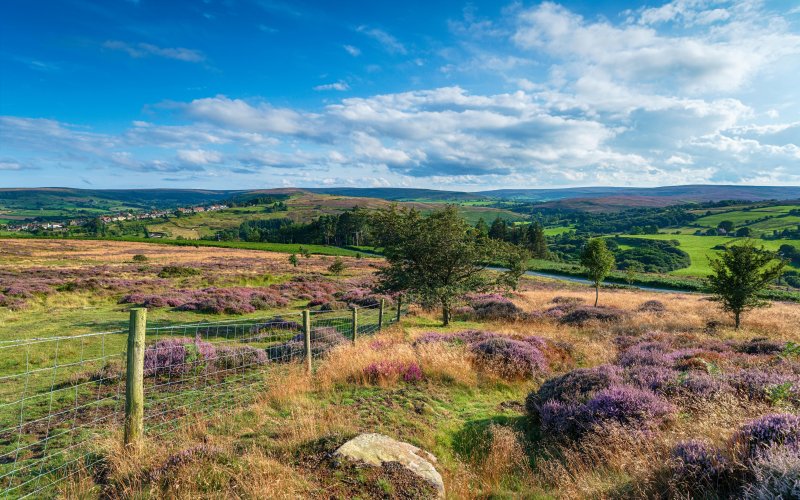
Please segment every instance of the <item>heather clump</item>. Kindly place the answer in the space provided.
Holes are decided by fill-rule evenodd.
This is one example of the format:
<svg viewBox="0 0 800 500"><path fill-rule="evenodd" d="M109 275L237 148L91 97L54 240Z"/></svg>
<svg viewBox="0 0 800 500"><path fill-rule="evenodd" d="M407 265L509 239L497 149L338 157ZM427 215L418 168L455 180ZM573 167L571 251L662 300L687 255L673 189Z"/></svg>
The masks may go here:
<svg viewBox="0 0 800 500"><path fill-rule="evenodd" d="M792 401L800 401L800 375L778 372L772 369L754 368L743 369L727 374L725 378L728 384L742 397L757 401L773 401L779 391L785 399Z"/></svg>
<svg viewBox="0 0 800 500"><path fill-rule="evenodd" d="M537 391L531 392L526 399L526 409L530 415L535 415L542 404L549 401L557 401L563 403L584 403L599 391L623 383L622 369L612 365L601 365L593 368L580 368L559 376L546 380Z"/></svg>
<svg viewBox="0 0 800 500"><path fill-rule="evenodd" d="M751 421L742 426L734 439L739 451L745 459L750 460L761 456L766 452L777 447L785 448L795 453L800 453L800 415L785 413L766 415Z"/></svg>
<svg viewBox="0 0 800 500"><path fill-rule="evenodd" d="M706 373L693 371L684 373L679 377L679 381L676 388L677 392L694 398L705 399L711 399L730 392L731 388L724 379L710 375Z"/></svg>
<svg viewBox="0 0 800 500"><path fill-rule="evenodd" d="M265 350L249 346L218 346L216 350L215 366L222 370L231 370L249 368L265 364L268 360L267 354Z"/></svg>
<svg viewBox="0 0 800 500"><path fill-rule="evenodd" d="M310 335L311 353L313 358L321 357L333 349L339 346L346 345L348 341L345 336L335 328L331 327L318 327L312 329ZM306 355L305 344L305 337L304 333L299 333L286 342L268 347L267 352L269 360L274 361L291 361L304 359Z"/></svg>
<svg viewBox="0 0 800 500"><path fill-rule="evenodd" d="M672 450L671 455L670 471L672 483L678 492L699 495L715 492L725 489L732 478L733 469L730 461L715 448L702 441L696 440L679 442Z"/></svg>
<svg viewBox="0 0 800 500"><path fill-rule="evenodd" d="M783 342L774 341L767 338L755 338L737 345L737 351L753 355L762 355L777 354L782 352L786 344Z"/></svg>
<svg viewBox="0 0 800 500"><path fill-rule="evenodd" d="M266 288L252 288L242 287L220 288L211 287L198 290L179 290L158 294L137 293L125 295L119 302L134 304L145 307L174 307L180 310L216 314L245 314L267 309L287 306L290 301L273 290Z"/></svg>
<svg viewBox="0 0 800 500"><path fill-rule="evenodd" d="M636 310L640 312L659 313L664 313L667 309L663 302L656 300L648 300L640 305Z"/></svg>
<svg viewBox="0 0 800 500"><path fill-rule="evenodd" d="M649 391L623 385L615 385L597 392L584 403L571 403L554 400L548 401L541 405L538 412L543 431L559 437L577 438L588 432L594 431L610 425L637 432L645 432L655 430L672 418L676 408L662 397Z"/></svg>
<svg viewBox="0 0 800 500"><path fill-rule="evenodd" d="M625 370L625 378L626 382L641 389L646 389L654 392L663 393L676 382L679 374L673 370L664 366L656 365L633 365Z"/></svg>
<svg viewBox="0 0 800 500"><path fill-rule="evenodd" d="M568 311L560 318L560 322L564 324L581 326L591 322L613 323L622 321L628 314L623 310L611 307L599 306L595 307L589 306L579 306Z"/></svg>
<svg viewBox="0 0 800 500"><path fill-rule="evenodd" d="M477 330L468 330L450 334L446 334L435 332L424 333L415 340L415 344L423 344L437 342L442 342L461 345L474 343L489 339L499 337L495 333Z"/></svg>
<svg viewBox="0 0 800 500"><path fill-rule="evenodd" d="M145 348L144 359L144 376L180 376L187 373L205 369L216 361L216 349L212 344L199 339L181 338L167 338L159 341Z"/></svg>
<svg viewBox="0 0 800 500"><path fill-rule="evenodd" d="M767 449L751 462L750 467L751 476L743 490L744 498L763 499L783 499L800 498L800 454L795 450L779 446Z"/></svg>
<svg viewBox="0 0 800 500"><path fill-rule="evenodd" d="M476 357L476 363L498 374L504 378L514 379L519 378L529 378L548 371L547 359L539 349L531 343L503 337L497 337L480 341L472 344L470 350Z"/></svg>
<svg viewBox="0 0 800 500"><path fill-rule="evenodd" d="M507 298L499 294L475 294L467 297L468 304L474 312L474 317L479 320L488 321L512 321L521 318L524 314L523 310Z"/></svg>
<svg viewBox="0 0 800 500"><path fill-rule="evenodd" d="M407 362L391 360L382 360L371 363L364 368L363 375L370 384L380 385L400 381L411 383L419 382L424 378L422 370L417 362Z"/></svg>

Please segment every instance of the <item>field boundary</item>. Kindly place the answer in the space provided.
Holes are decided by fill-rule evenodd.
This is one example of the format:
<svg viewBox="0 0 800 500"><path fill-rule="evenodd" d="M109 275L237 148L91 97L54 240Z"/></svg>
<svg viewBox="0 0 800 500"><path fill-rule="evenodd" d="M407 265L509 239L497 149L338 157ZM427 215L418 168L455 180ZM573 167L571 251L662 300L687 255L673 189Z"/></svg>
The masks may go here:
<svg viewBox="0 0 800 500"><path fill-rule="evenodd" d="M145 309L132 309L129 329L0 342L0 498L48 497L57 495L59 485L71 476L95 465L103 459L91 449L93 440L124 435L125 445L136 445L144 437L152 438L166 435L194 421L194 417L232 411L255 401L258 395L292 364L304 366L312 376L319 360L331 350L357 341L399 321L407 309L399 296L394 299L366 299L361 307L328 311L303 311L281 316L190 323L165 326L147 326Z"/></svg>

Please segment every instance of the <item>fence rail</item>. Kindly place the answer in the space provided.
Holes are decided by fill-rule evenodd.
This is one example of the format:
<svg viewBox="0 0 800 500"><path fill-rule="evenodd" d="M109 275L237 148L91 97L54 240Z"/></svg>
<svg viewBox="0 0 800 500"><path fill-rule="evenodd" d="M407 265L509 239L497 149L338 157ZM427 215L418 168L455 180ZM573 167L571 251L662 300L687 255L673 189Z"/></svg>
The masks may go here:
<svg viewBox="0 0 800 500"><path fill-rule="evenodd" d="M124 426L126 443L135 444L139 438L138 428L148 437L164 435L192 421L190 417L232 410L253 401L262 388L270 383L270 375L289 363L305 363L309 370L329 350L372 334L400 319L405 307L399 299L387 305L382 299L368 306L336 311L305 311L281 316L162 326L143 326L145 344L139 374L128 366L131 355L128 342L136 330L133 319L129 329L77 335L0 342L0 498L48 497L57 495L57 485L85 466L89 468L101 459L87 445L97 438L115 436ZM140 411L136 410L136 387L141 390Z"/></svg>

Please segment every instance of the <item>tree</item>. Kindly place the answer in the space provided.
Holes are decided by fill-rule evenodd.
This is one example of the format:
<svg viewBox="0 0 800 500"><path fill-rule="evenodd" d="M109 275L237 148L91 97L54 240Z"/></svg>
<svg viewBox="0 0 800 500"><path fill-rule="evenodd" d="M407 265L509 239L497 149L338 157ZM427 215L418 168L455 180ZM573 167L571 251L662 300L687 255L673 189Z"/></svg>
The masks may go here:
<svg viewBox="0 0 800 500"><path fill-rule="evenodd" d="M340 257L336 257L333 263L328 267L328 271L334 275L338 275L342 273L345 269L345 265Z"/></svg>
<svg viewBox="0 0 800 500"><path fill-rule="evenodd" d="M731 233L734 229L734 224L733 222L728 220L723 220L725 221L721 221L718 225L718 229L722 229L723 230L727 233Z"/></svg>
<svg viewBox="0 0 800 500"><path fill-rule="evenodd" d="M599 299L599 288L601 283L614 267L615 263L614 255L607 247L605 239L601 238L595 238L588 241L581 253L580 259L581 265L586 268L588 277L593 283L596 289L596 295L595 306L597 306Z"/></svg>
<svg viewBox="0 0 800 500"><path fill-rule="evenodd" d="M484 220L481 216L475 226L475 228L479 235L484 236L488 236L489 232L489 227Z"/></svg>
<svg viewBox="0 0 800 500"><path fill-rule="evenodd" d="M537 221L528 226L526 237L528 247L531 251L533 258L546 259L549 253L548 250L547 243L543 228Z"/></svg>
<svg viewBox="0 0 800 500"><path fill-rule="evenodd" d="M519 280L525 273L528 269L528 262L531 258L531 254L526 248L508 243L505 243L501 251L507 270L502 276L502 284L514 290L518 288Z"/></svg>
<svg viewBox="0 0 800 500"><path fill-rule="evenodd" d="M289 263L294 267L297 267L298 265L298 259L297 255L293 253L293 254L290 255L288 259Z"/></svg>
<svg viewBox="0 0 800 500"><path fill-rule="evenodd" d="M489 230L488 234L490 238L497 240L505 240L506 236L506 222L498 216L493 222Z"/></svg>
<svg viewBox="0 0 800 500"><path fill-rule="evenodd" d="M495 284L485 269L497 252L495 242L478 237L477 231L466 223L455 206L449 205L445 208L433 212L425 218L417 210L399 209L395 206L377 211L374 216L373 227L389 265L379 271L379 288L385 291L404 291L413 293L424 307L441 306L443 325L449 324L452 307L457 299L469 292L485 290Z"/></svg>
<svg viewBox="0 0 800 500"><path fill-rule="evenodd" d="M724 311L733 313L736 328L740 328L740 318L742 313L751 309L765 306L769 304L758 297L759 292L767 288L770 283L780 277L786 264L785 260L780 259L778 254L766 250L762 247L756 247L753 242L749 240L741 244L728 246L720 257L709 260L712 272L707 279L708 287L715 299L721 303Z"/></svg>
<svg viewBox="0 0 800 500"><path fill-rule="evenodd" d="M737 228L735 235L738 237L749 237L753 234L751 228L747 227L742 227L738 229Z"/></svg>

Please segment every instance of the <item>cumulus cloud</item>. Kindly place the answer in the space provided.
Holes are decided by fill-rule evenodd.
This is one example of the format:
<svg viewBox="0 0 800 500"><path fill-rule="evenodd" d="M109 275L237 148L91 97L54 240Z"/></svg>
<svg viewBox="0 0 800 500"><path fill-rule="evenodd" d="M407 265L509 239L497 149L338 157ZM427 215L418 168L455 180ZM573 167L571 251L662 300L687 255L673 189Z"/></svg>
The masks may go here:
<svg viewBox="0 0 800 500"><path fill-rule="evenodd" d="M178 47L177 48L161 47L151 44L142 42L136 43L129 43L117 40L109 40L103 43L104 48L121 51L126 53L133 58L141 58L149 56L155 56L189 62L193 62L198 63L203 62L207 59L202 52L196 50Z"/></svg>

